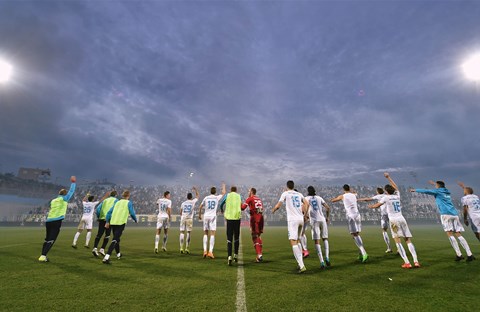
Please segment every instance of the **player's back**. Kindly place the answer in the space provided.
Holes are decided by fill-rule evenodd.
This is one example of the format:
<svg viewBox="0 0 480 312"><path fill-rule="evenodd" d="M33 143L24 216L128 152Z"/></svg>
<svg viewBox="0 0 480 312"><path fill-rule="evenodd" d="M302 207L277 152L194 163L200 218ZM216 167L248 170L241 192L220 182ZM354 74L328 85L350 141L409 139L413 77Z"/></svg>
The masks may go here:
<svg viewBox="0 0 480 312"><path fill-rule="evenodd" d="M157 201L158 207L158 217L160 218L164 218L168 217L167 209L170 208L171 208L172 203L170 199L165 198L161 198Z"/></svg>
<svg viewBox="0 0 480 312"><path fill-rule="evenodd" d="M386 194L378 194L372 197L372 198L378 202L380 202ZM384 205L383 203L380 207L380 211L382 215L383 215L387 214L386 207L385 203Z"/></svg>
<svg viewBox="0 0 480 312"><path fill-rule="evenodd" d="M467 206L468 206L468 213L471 217L475 216L476 217L480 217L480 201L477 195L471 194L469 194L462 197L462 205Z"/></svg>
<svg viewBox="0 0 480 312"><path fill-rule="evenodd" d="M385 204L387 213L390 220L399 219L399 218L403 218L402 212L402 208L400 200L400 196L397 192L396 194L388 195L384 195L380 202L384 203Z"/></svg>
<svg viewBox="0 0 480 312"><path fill-rule="evenodd" d="M93 217L93 212L94 214L95 207L99 202L97 201L95 202L82 202L83 208L83 217Z"/></svg>
<svg viewBox="0 0 480 312"><path fill-rule="evenodd" d="M344 206L347 216L355 216L359 214L357 203L357 198L356 194L352 193L346 193L344 194L343 195L343 202Z"/></svg>
<svg viewBox="0 0 480 312"><path fill-rule="evenodd" d="M445 188L438 188L437 190L436 188L436 193L435 198L437 206L439 210L440 214L457 216L458 214L453 204L449 190Z"/></svg>
<svg viewBox="0 0 480 312"><path fill-rule="evenodd" d="M250 215L262 215L264 210L262 201L258 196L254 195L253 195L246 200L246 202L249 207Z"/></svg>
<svg viewBox="0 0 480 312"><path fill-rule="evenodd" d="M309 214L311 221L317 221L321 220L325 218L323 214L322 204L326 203L325 202L323 198L317 195L313 196L309 196L305 197L308 202L309 202Z"/></svg>
<svg viewBox="0 0 480 312"><path fill-rule="evenodd" d="M194 212L194 207L197 201L197 200L195 197L194 199L188 200L182 203L181 206L182 213L181 216L185 218L193 218Z"/></svg>
<svg viewBox="0 0 480 312"><path fill-rule="evenodd" d="M219 199L220 200L223 196L224 195L207 195L202 202L203 205L205 210L204 215L204 217L215 217L217 212Z"/></svg>
<svg viewBox="0 0 480 312"><path fill-rule="evenodd" d="M302 208L303 200L304 198L302 194L297 192L293 190L290 190L283 192L279 201L286 203L287 219L289 221L298 221L303 220L303 215Z"/></svg>

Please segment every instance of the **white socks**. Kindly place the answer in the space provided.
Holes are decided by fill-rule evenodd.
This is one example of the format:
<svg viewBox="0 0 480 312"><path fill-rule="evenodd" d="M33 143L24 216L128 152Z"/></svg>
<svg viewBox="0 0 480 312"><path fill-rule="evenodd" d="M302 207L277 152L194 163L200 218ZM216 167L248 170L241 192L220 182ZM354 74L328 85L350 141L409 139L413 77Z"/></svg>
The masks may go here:
<svg viewBox="0 0 480 312"><path fill-rule="evenodd" d="M76 232L75 237L74 235L73 245L76 245L79 237L80 236L80 232Z"/></svg>
<svg viewBox="0 0 480 312"><path fill-rule="evenodd" d="M183 249L184 241L184 235L182 232L180 235L180 249Z"/></svg>
<svg viewBox="0 0 480 312"><path fill-rule="evenodd" d="M190 243L190 232L187 232L186 247L188 250Z"/></svg>
<svg viewBox="0 0 480 312"><path fill-rule="evenodd" d="M208 252L207 251L208 235L206 234L204 234L203 239L203 248L204 252Z"/></svg>
<svg viewBox="0 0 480 312"><path fill-rule="evenodd" d="M400 255L404 261L406 263L410 263L408 257L407 258L406 253L404 248L402 244L400 243L396 243L397 248Z"/></svg>
<svg viewBox="0 0 480 312"><path fill-rule="evenodd" d="M321 245L319 244L315 244L315 248L320 261L320 263L324 263L323 255L322 254Z"/></svg>
<svg viewBox="0 0 480 312"><path fill-rule="evenodd" d="M329 257L329 244L328 240L324 240L323 243L324 243L325 253L325 257L328 261Z"/></svg>
<svg viewBox="0 0 480 312"><path fill-rule="evenodd" d="M303 251L304 250L307 250L307 239L305 234L303 234L300 238L300 242L302 246Z"/></svg>
<svg viewBox="0 0 480 312"><path fill-rule="evenodd" d="M460 243L466 252L468 257L472 255L472 253L467 242L463 237L464 236L460 236L456 238L460 241Z"/></svg>
<svg viewBox="0 0 480 312"><path fill-rule="evenodd" d="M301 247L300 247L298 243L297 245L293 245L292 248L294 256L298 264L300 269L304 267L303 258Z"/></svg>
<svg viewBox="0 0 480 312"><path fill-rule="evenodd" d="M210 238L210 245L209 252L213 253L214 246L215 242L215 236L211 235Z"/></svg>
<svg viewBox="0 0 480 312"><path fill-rule="evenodd" d="M418 262L417 254L414 246L413 243L408 243L407 246L413 258L414 263L417 262Z"/></svg>
<svg viewBox="0 0 480 312"><path fill-rule="evenodd" d="M390 242L389 237L387 232L383 231L383 237L388 249L392 249L390 247Z"/></svg>
<svg viewBox="0 0 480 312"><path fill-rule="evenodd" d="M159 249L158 248L160 237L160 235L156 235L155 238L155 248Z"/></svg>
<svg viewBox="0 0 480 312"><path fill-rule="evenodd" d="M461 256L462 256L461 252L460 251L459 246L456 240L455 241L455 237L452 235L453 236L449 236L449 239L451 244L455 251L456 255L460 257Z"/></svg>
<svg viewBox="0 0 480 312"><path fill-rule="evenodd" d="M165 249L167 241L168 237L168 236L166 233L163 238L163 246Z"/></svg>
<svg viewBox="0 0 480 312"><path fill-rule="evenodd" d="M91 238L91 234L92 234L91 232L87 232L86 237L86 244L84 245L88 246Z"/></svg>
<svg viewBox="0 0 480 312"><path fill-rule="evenodd" d="M355 242L355 243L359 249L363 257L364 256L366 255L366 251L363 246L363 242L360 236L358 235L353 237Z"/></svg>

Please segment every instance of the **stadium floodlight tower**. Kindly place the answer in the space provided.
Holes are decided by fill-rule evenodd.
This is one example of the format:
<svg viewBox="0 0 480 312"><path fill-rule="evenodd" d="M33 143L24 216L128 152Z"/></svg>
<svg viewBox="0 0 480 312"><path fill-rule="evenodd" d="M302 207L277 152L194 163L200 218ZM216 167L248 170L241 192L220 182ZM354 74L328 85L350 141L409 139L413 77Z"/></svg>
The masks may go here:
<svg viewBox="0 0 480 312"><path fill-rule="evenodd" d="M0 84L6 83L10 80L12 73L13 68L12 67L9 63L1 59L0 60Z"/></svg>
<svg viewBox="0 0 480 312"><path fill-rule="evenodd" d="M475 82L476 88L478 91L478 86L480 82L480 52L476 54L475 54L469 58L463 63L462 68L466 77L470 80L474 82Z"/></svg>

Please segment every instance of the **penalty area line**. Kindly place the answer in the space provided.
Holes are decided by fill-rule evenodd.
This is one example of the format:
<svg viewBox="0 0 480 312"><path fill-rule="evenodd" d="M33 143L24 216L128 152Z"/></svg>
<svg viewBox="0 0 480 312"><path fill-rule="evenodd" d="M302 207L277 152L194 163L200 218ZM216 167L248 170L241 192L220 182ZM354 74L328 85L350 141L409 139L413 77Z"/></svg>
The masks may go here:
<svg viewBox="0 0 480 312"><path fill-rule="evenodd" d="M236 311L239 312L247 312L246 299L245 288L244 267L242 246L241 239L240 240L240 244L239 248L237 273L236 296Z"/></svg>

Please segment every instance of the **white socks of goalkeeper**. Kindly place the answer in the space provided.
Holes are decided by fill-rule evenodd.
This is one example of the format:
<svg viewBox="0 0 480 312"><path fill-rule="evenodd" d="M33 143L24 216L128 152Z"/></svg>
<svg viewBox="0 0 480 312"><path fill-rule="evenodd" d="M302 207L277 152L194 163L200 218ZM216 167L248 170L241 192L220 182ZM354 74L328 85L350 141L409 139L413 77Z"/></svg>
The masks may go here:
<svg viewBox="0 0 480 312"><path fill-rule="evenodd" d="M92 233L91 232L87 232L86 237L86 241L85 246L88 246L91 238Z"/></svg>
<svg viewBox="0 0 480 312"><path fill-rule="evenodd" d="M294 256L298 264L300 269L301 269L304 267L302 251L300 244L296 244L298 245L293 245L292 248Z"/></svg>
<svg viewBox="0 0 480 312"><path fill-rule="evenodd" d="M469 246L467 242L462 236L457 237L457 238L465 251L466 251L468 257L472 255L472 253ZM452 238L454 238L454 236L449 237ZM457 247L458 249L458 245L457 243ZM453 247L453 244L452 245ZM458 256L458 253L457 254Z"/></svg>
<svg viewBox="0 0 480 312"><path fill-rule="evenodd" d="M363 246L363 242L361 237L358 234L357 236L353 236L353 238L357 247L358 247L363 257L364 256L366 255L366 251Z"/></svg>
<svg viewBox="0 0 480 312"><path fill-rule="evenodd" d="M180 249L183 249L184 241L184 233L181 233L180 236Z"/></svg>
<svg viewBox="0 0 480 312"><path fill-rule="evenodd" d="M81 233L80 232L76 232L75 237L74 235L73 245L76 245L79 237Z"/></svg>
<svg viewBox="0 0 480 312"><path fill-rule="evenodd" d="M321 248L321 245L319 244L315 244L315 248L321 264L324 263L324 260Z"/></svg>

